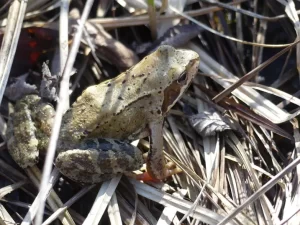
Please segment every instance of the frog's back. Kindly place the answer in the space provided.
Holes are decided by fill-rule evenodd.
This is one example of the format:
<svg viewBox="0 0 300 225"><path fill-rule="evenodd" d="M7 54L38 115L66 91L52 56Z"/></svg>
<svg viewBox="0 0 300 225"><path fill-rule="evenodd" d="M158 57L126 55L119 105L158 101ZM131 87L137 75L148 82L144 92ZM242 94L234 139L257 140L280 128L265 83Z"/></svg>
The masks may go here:
<svg viewBox="0 0 300 225"><path fill-rule="evenodd" d="M151 105L155 102L157 103L161 100L150 94L144 96L138 100L134 101L130 98L124 92L123 99L116 98L115 94L120 94L115 92L110 95L111 90L102 85L89 87L78 99L73 105L71 109L64 115L62 130L62 137L72 137L73 141L80 140L86 137L98 137L120 139L130 139L131 136L137 135L146 129L148 123L155 120L159 117L161 117L161 111L158 107L152 109Z"/></svg>
<svg viewBox="0 0 300 225"><path fill-rule="evenodd" d="M146 57L138 64L115 78L87 88L64 116L62 130L62 139L72 136L72 141L78 141L85 137L102 137L124 139L134 136L138 138L138 134L144 131L149 123L161 120L167 111L181 94L184 89L180 85L187 86L190 81L183 79L184 84L179 84L178 81L182 74L189 73L189 67L199 60L198 55L192 51L184 50L176 50L172 47L168 46L163 46L153 53ZM174 92L169 91L169 100L168 107L163 107L165 91L172 85L175 87ZM190 74L195 74L195 71L191 71ZM183 76L185 78L191 76ZM172 96L173 92L176 95Z"/></svg>

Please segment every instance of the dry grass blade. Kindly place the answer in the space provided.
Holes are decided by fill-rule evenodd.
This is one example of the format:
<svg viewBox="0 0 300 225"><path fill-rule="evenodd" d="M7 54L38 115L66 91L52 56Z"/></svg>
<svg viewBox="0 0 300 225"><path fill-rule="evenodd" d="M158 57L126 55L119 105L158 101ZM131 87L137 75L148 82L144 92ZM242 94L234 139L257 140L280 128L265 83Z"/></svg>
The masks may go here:
<svg viewBox="0 0 300 225"><path fill-rule="evenodd" d="M256 83L250 82L244 82L243 85L251 87L254 89L279 97L286 100L287 101L286 105L289 103L293 103L299 106L300 106L300 99L295 96L292 95L277 88L272 87ZM221 79L228 82L233 83L236 81L232 79L228 79L220 77L217 79ZM211 77L211 76L207 74L203 74L201 75L206 76Z"/></svg>
<svg viewBox="0 0 300 225"><path fill-rule="evenodd" d="M253 169L252 168L250 161L251 160L243 147L242 143L240 142L238 138L233 132L229 131L228 133L228 137L229 137L226 141L229 146L233 149L235 153L242 161L242 162L248 173L248 175L253 183L253 187L254 191L258 190L261 186L257 175ZM265 213L265 215L266 219L271 220L270 210L269 212L268 207L267 201L268 202L267 198L264 194L263 196L260 196L259 203Z"/></svg>
<svg viewBox="0 0 300 225"><path fill-rule="evenodd" d="M49 182L47 188L47 195L49 195L49 197L47 201L53 211L56 211L59 207L63 206L61 201L55 192L51 190L56 182L57 178L58 180L59 173L57 169L54 169L52 173L52 178ZM42 192L39 192L31 206L28 212L24 218L22 223L20 224L23 225L27 225L31 224L33 219L37 213L40 202L40 193ZM27 172L29 175L34 184L38 187L40 182L41 175L39 169L35 166L28 169L27 168ZM75 224L72 218L68 212L64 212L66 213L60 217L61 222L65 225L71 225Z"/></svg>
<svg viewBox="0 0 300 225"><path fill-rule="evenodd" d="M277 173L283 170L282 169L282 168L276 158L275 158L271 148L270 147L269 143L272 142L271 138L269 136L265 135L266 137L265 139L264 137L256 128L252 126L252 128L259 139L263 144L266 150L269 154L271 158L274 169ZM263 161L263 159L261 155L260 154L260 159L261 157ZM287 180L289 180L288 178ZM265 133L266 135L266 132ZM268 140L265 140L266 139Z"/></svg>
<svg viewBox="0 0 300 225"><path fill-rule="evenodd" d="M25 184L26 184L27 181L20 181L18 182L13 184L6 187L1 188L0 191L0 199L1 199L6 195L17 189L21 187Z"/></svg>
<svg viewBox="0 0 300 225"><path fill-rule="evenodd" d="M217 161L219 157L219 152L220 140L218 132L216 135L211 136L203 137L203 141L204 155L205 161L206 175L207 181L208 183L212 182L211 179L215 170L217 166ZM200 113L208 110L210 106L206 103L197 99L197 109L198 113ZM195 93L205 99L206 97L204 93L197 88L195 88ZM205 82L199 78L197 81L201 83Z"/></svg>
<svg viewBox="0 0 300 225"><path fill-rule="evenodd" d="M175 224L245 224L249 225L266 224L298 224L300 199L299 125L296 116L300 115L300 82L298 78L298 53L294 47L298 47L299 21L296 9L300 7L300 2L292 0L262 1L241 0L230 2L164 0L160 1L146 1L120 0L114 1L42 0L28 2L26 15L17 11L28 1L11 1L0 6L2 28L8 23L7 30L17 32L5 35L1 52L0 67L9 73L8 85L0 109L0 134L2 138L0 145L0 211L0 224L18 223L43 225L56 223L65 225L82 224L128 224L162 225ZM45 90L51 92L57 101L52 103L57 110L52 129L47 125L47 137L52 134L48 153L40 152L38 165L22 170L12 160L12 143L23 144L16 134L24 132L19 129L13 130L15 123L24 124L14 116L20 112L18 99L27 94L36 86L41 99L45 101ZM139 154L137 163L125 163L141 170L124 172L124 176L145 178L147 168L159 160L151 159L153 147L163 150L166 165L170 176L159 182L121 179L123 159L130 153L126 150L120 161L114 158L114 147L123 148L124 143L135 138L138 147L145 156L150 149L150 156L143 165ZM191 86L185 86L191 78L188 67L173 61L172 54L162 58L168 63L161 63L160 53L147 67L143 62L152 61L151 57L146 57L137 71L128 69L161 45L169 45L174 47L194 50L200 56L199 73L193 78ZM90 163L90 158L77 154L78 159L69 158L70 168L60 176L55 166L52 173L55 179L48 183L53 161L60 162L60 155L77 152L72 150L87 146L85 153L94 152L97 159ZM68 172L75 171L77 166L82 168L82 174L105 174L115 178L92 190L95 185L83 186ZM48 145L48 140L40 140L42 121L37 121L37 113L25 104L25 112L32 130L26 130L38 145ZM89 138L119 138L120 131L124 133L124 138L96 153ZM148 131L157 120L164 123L159 129ZM40 191L36 192L40 183L40 171L43 165L45 169ZM120 73L125 71L126 79L112 79ZM61 126L70 133L59 138ZM20 19L18 24L11 20L13 14ZM56 145L58 145L58 161L54 160ZM23 24L19 40L12 40L18 33ZM99 131L106 124L112 131ZM168 79L163 86L159 74ZM85 91L92 84L100 93L95 94L93 87ZM22 84L27 92L19 94ZM15 59L9 72L9 60ZM47 60L49 68L47 74L44 66ZM90 97L95 97L95 104L90 104ZM68 137L77 138L68 144ZM13 45L19 43L14 55ZM181 77L174 80L173 72ZM85 109L76 111L79 104ZM68 114L62 116L70 104ZM109 154L108 158L101 156L104 152ZM7 78L3 77L2 83L4 87ZM10 58L6 61L4 49ZM154 136L162 140L153 142ZM7 93L17 93L11 98ZM177 98L186 87L187 91ZM55 90L60 90L58 99ZM221 94L232 93L230 97ZM292 123L282 123L292 119ZM109 91L103 91L104 85Z"/></svg>
<svg viewBox="0 0 300 225"><path fill-rule="evenodd" d="M300 169L300 165L298 165L294 173L294 174L289 181L286 186L287 186L286 190L288 198L286 199L287 203L285 205L283 213L283 221L288 219L288 224L291 225L299 223L299 214L300 190L299 185ZM295 149L294 149L292 158L299 158L300 151L300 147L299 143L300 143L299 123L297 119L295 119L291 121L292 127L293 125L293 130L296 143L295 144Z"/></svg>
<svg viewBox="0 0 300 225"><path fill-rule="evenodd" d="M175 217L177 212L176 208L170 207L165 207L157 223L157 225L167 225L172 224L172 221L174 221L174 217ZM180 199L184 199L183 198L187 193L187 191L185 190L181 190L179 191L172 194L172 195ZM179 224L179 221L178 222Z"/></svg>
<svg viewBox="0 0 300 225"><path fill-rule="evenodd" d="M157 26L156 11L155 7L154 0L148 0L148 7L149 23L151 31L152 39L155 40L157 36Z"/></svg>
<svg viewBox="0 0 300 225"><path fill-rule="evenodd" d="M119 175L111 180L111 181L104 182L101 187L96 198L91 210L90 210L89 214L85 220L83 224L84 225L97 225L102 217L102 216L110 201L121 178L121 175Z"/></svg>
<svg viewBox="0 0 300 225"><path fill-rule="evenodd" d="M0 205L0 213L1 211L0 218L0 223L1 225L16 224L12 217L11 217L9 213L6 209L1 203Z"/></svg>
<svg viewBox="0 0 300 225"><path fill-rule="evenodd" d="M239 213L246 207L252 203L259 198L263 194L271 188L284 176L297 166L300 162L300 158L298 158L293 161L285 168L273 178L264 185L261 187L251 196L241 205L227 216L227 217L217 224L218 225L223 225L227 224Z"/></svg>
<svg viewBox="0 0 300 225"><path fill-rule="evenodd" d="M300 42L300 40L297 40L289 46L282 50L260 65L248 73L246 74L241 78L229 87L224 90L212 99L214 100L212 101L218 102L222 99L227 96L233 91L240 86L245 82L253 78L256 74L267 66L269 65L275 60L288 51Z"/></svg>
<svg viewBox="0 0 300 225"><path fill-rule="evenodd" d="M117 199L116 194L117 193L113 193L113 194L108 206L108 209L107 209L111 224L120 225L122 225L122 221L119 208Z"/></svg>
<svg viewBox="0 0 300 225"><path fill-rule="evenodd" d="M24 16L26 11L27 1L21 1L15 0L10 7L10 10L8 16L8 21L2 44L1 46L0 55L0 101L1 103L9 75L16 50L23 21Z"/></svg>
<svg viewBox="0 0 300 225"><path fill-rule="evenodd" d="M290 140L294 141L294 140L293 136L278 126L267 119L255 113L243 105L236 102L226 97L218 104L221 106L225 109L231 111L242 118L243 118L253 123L263 127L283 137L285 137L289 139ZM201 85L199 84L195 84L195 85L208 95L212 97L213 96L215 96L215 92L212 91L205 88ZM203 98L199 95L195 95L199 98Z"/></svg>
<svg viewBox="0 0 300 225"><path fill-rule="evenodd" d="M158 222L157 221L146 206L139 200L137 200L138 210L139 208L140 213L136 213L136 208L133 208L131 204L126 200L125 200L123 195L117 194L118 199L118 203L120 207L120 212L122 216L122 220L124 223L132 225L133 224L146 224L144 225L151 224L155 224Z"/></svg>
<svg viewBox="0 0 300 225"><path fill-rule="evenodd" d="M206 186L206 184L204 184L200 192L195 200L193 204L180 220L179 222L180 224L184 222L190 215L192 215L196 208L199 204L202 196L203 194L203 192Z"/></svg>
<svg viewBox="0 0 300 225"><path fill-rule="evenodd" d="M149 24L149 16L147 15L145 16L137 16L131 17L133 16L118 18L100 18L90 19L89 22L99 23L100 24L105 28L116 28L132 26L146 25ZM185 13L190 16L199 16L219 11L223 10L222 8L216 7L207 7L202 9L187 11ZM179 15L160 15L156 18L157 22L168 21L172 20L173 19L184 18L183 16ZM236 5L247 1L245 0L238 0L227 4L232 5Z"/></svg>
<svg viewBox="0 0 300 225"><path fill-rule="evenodd" d="M212 3L213 2L205 0L203 1L209 4L214 4L214 5L222 7L222 8L231 10L239 13L242 14L258 19L265 21L271 21L275 19L276 18L273 18L261 15L254 12L253 12L246 10L242 10L244 9L234 7L226 3L218 2L216 1Z"/></svg>
<svg viewBox="0 0 300 225"><path fill-rule="evenodd" d="M222 208L224 208L225 210L224 212L220 207L218 207L218 211L221 215L225 215L225 211L228 212L228 213L236 209L236 205L233 201L233 200L223 196L223 194L219 193L217 189L213 187L208 183L207 183L203 180L193 171L184 164L180 162L166 153L165 153L168 159L173 161L176 162L176 165L179 166L194 183L200 190L202 188L198 182L205 184L209 191L216 195L221 202ZM252 220L243 212L241 212L241 213L237 215L235 219L236 219L242 224L249 224L253 225L255 224L254 220ZM208 197L209 197L208 193L205 193L207 198ZM211 199L210 199L213 204L215 202ZM233 178L236 179L236 177Z"/></svg>
<svg viewBox="0 0 300 225"><path fill-rule="evenodd" d="M137 193L142 196L152 200L161 204L165 206L175 207L178 211L185 214L192 207L192 203L188 201L177 198L159 190L145 184L143 184L134 180L130 180L136 189ZM215 224L221 221L223 217L223 216L220 215L210 210L203 207L197 206L190 216L199 219L199 220L209 224ZM233 224L237 224L233 222L229 222L228 225Z"/></svg>
<svg viewBox="0 0 300 225"><path fill-rule="evenodd" d="M44 6L45 6L48 1L49 0L42 0L38 1L30 1L29 3L27 11L28 9L28 11L35 10L36 10ZM52 0L52 2L56 2L58 0Z"/></svg>
<svg viewBox="0 0 300 225"><path fill-rule="evenodd" d="M25 176L16 169L3 160L1 158L0 161L0 167L3 173L7 174L12 178L16 180L25 180L27 179L26 176Z"/></svg>
<svg viewBox="0 0 300 225"><path fill-rule="evenodd" d="M297 14L295 5L294 1L288 1L282 0L281 3L285 3L285 11L289 19L293 22L295 31L296 31L297 39L298 41L300 38L299 36L300 32L299 19L298 14ZM300 47L298 44L296 48L297 60L297 67L298 73L300 76L300 63L299 59L300 55Z"/></svg>
<svg viewBox="0 0 300 225"><path fill-rule="evenodd" d="M4 141L5 140L6 140L7 125L5 121L1 115L0 117L0 134Z"/></svg>
<svg viewBox="0 0 300 225"><path fill-rule="evenodd" d="M256 112L264 117L277 124L282 123L295 117L299 112L293 114L289 114L285 111L281 109L276 106L270 101L262 96L254 90L248 87L242 86L232 92L233 96L234 95L252 108ZM208 74L218 83L225 88L229 87L230 85L229 83L217 78L220 76L233 79L238 79L224 67L218 63L213 59L204 51L196 45L190 43L188 46L199 54L201 59L199 67L204 73Z"/></svg>
<svg viewBox="0 0 300 225"><path fill-rule="evenodd" d="M84 24L86 21L92 6L94 0L90 0L86 2L81 19L79 20L79 24L77 32L74 38L73 44L71 48L70 53L67 60L66 65L63 72L59 96L60 100L57 107L55 118L55 124L53 125L52 132L50 139L44 167L40 190L40 205L35 224L38 225L42 224L43 213L47 194L47 184L51 170L54 157L60 128L63 114L65 110L65 104L68 98L69 82L69 78L71 74L73 67L74 62L79 48L81 36L82 36Z"/></svg>
<svg viewBox="0 0 300 225"><path fill-rule="evenodd" d="M267 119L260 116L254 113L247 108L242 105L234 104L233 103L226 106L224 107L231 110L243 118L253 123L263 127L283 137L285 137L293 141L294 141L294 139L292 135L282 129L278 126Z"/></svg>
<svg viewBox="0 0 300 225"><path fill-rule="evenodd" d="M285 224L298 213L299 213L300 209L300 207L299 207L295 209L291 212L290 213L288 216L281 221L280 221L279 225L284 225Z"/></svg>
<svg viewBox="0 0 300 225"><path fill-rule="evenodd" d="M10 0L6 1L6 2L0 9L0 13L2 13L6 10L8 9L6 8L10 8L9 7L14 0Z"/></svg>
<svg viewBox="0 0 300 225"><path fill-rule="evenodd" d="M59 31L59 60L60 58L59 65L57 71L55 71L55 73L62 74L64 68L66 63L69 51L69 35L67 27L69 27L68 19L69 5L69 1L67 0L63 0L61 1L60 10ZM70 104L69 102L69 98L66 98L65 107L65 111L69 108Z"/></svg>
<svg viewBox="0 0 300 225"><path fill-rule="evenodd" d="M201 27L206 30L221 37L240 43L244 44L257 46L274 48L275 47L287 47L293 43L287 45L287 44L272 45L268 44L262 44L255 42L250 42L242 40L226 35L223 34L211 28L204 24L189 16L184 13L182 13L173 7L169 6L169 8L178 14L185 18Z"/></svg>
<svg viewBox="0 0 300 225"><path fill-rule="evenodd" d="M26 13L25 18L26 19L34 18L35 17L39 15L43 15L43 14L56 9L60 7L61 7L61 3L59 2L58 2L51 4L51 2L47 4L49 4L49 7L46 6L48 5L45 5L41 8L43 9L39 9L35 11L29 12Z"/></svg>
<svg viewBox="0 0 300 225"><path fill-rule="evenodd" d="M49 217L46 221L44 221L42 225L44 225L51 224L57 217L63 213L73 204L80 198L85 194L95 187L95 185L91 185L89 186L84 188L80 191L74 196L69 200L62 206L58 209L50 216Z"/></svg>
<svg viewBox="0 0 300 225"><path fill-rule="evenodd" d="M66 61L68 56L69 38L68 29L65 28L69 27L68 20L69 5L69 1L67 0L62 0L61 3L60 8L61 6L60 15L60 22L59 35L60 42L59 40L60 46L60 61L59 72L62 72L65 66Z"/></svg>

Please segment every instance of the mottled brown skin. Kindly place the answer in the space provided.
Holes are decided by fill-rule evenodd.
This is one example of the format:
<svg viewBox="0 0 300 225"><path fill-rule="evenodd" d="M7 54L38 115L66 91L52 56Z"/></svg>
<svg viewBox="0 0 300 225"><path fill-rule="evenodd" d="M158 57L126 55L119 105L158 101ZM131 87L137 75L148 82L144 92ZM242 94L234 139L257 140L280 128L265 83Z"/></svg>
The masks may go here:
<svg viewBox="0 0 300 225"><path fill-rule="evenodd" d="M142 161L141 153L136 148L129 150L130 148L118 140L126 141L144 137L151 135L151 146L147 162L148 171L154 178L163 179L167 173L164 167L164 159L162 151L162 126L165 115L181 96L187 88L198 69L199 57L197 53L189 50L176 50L169 46L161 46L158 50L147 56L138 64L115 78L87 88L67 112L64 116L58 146L59 153L55 164L63 174L76 181L92 183L99 182L113 174L134 170L140 168ZM110 138L108 149L103 146L95 138ZM127 164L128 168L121 168L121 164ZM88 142L101 149L94 149ZM90 147L82 149L85 145ZM122 152L124 148L128 150Z"/></svg>
<svg viewBox="0 0 300 225"><path fill-rule="evenodd" d="M14 110L15 111L10 117L8 122L7 143L9 152L17 163L23 168L35 165L38 161L39 155L39 151L45 152L45 151L48 146L49 137L51 133L51 127L53 123L53 119L55 114L55 111L52 106L46 103L42 102L40 98L36 95L28 95L16 103Z"/></svg>
<svg viewBox="0 0 300 225"><path fill-rule="evenodd" d="M111 178L118 174L124 173L124 171L133 171L142 167L143 159L141 151L132 145L131 144L111 139L94 138L92 139L87 139L80 144L77 149L74 149L61 152L56 159L56 165L63 174L67 174L68 177L73 180L86 183L94 183ZM101 177L98 175L101 174Z"/></svg>

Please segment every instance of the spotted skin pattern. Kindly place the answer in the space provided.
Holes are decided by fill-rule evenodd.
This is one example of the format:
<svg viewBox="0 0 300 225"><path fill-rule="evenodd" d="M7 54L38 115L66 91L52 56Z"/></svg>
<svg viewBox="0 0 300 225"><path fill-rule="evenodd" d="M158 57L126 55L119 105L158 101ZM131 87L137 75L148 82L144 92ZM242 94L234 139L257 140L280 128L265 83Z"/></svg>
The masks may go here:
<svg viewBox="0 0 300 225"><path fill-rule="evenodd" d="M81 145L79 149L76 149L65 151L58 155L56 162L56 166L60 168L60 171L64 174L72 174L68 176L73 180L86 183L96 183L102 181L99 179L108 179L113 177L117 174L127 171L132 171L140 169L143 163L143 159L141 151L132 145L128 143L117 141L119 140L97 138L99 139L86 139ZM99 178L98 174L102 174L101 178Z"/></svg>
<svg viewBox="0 0 300 225"><path fill-rule="evenodd" d="M55 113L54 108L50 105L41 101L37 95L28 95L16 103L14 110L15 111L10 117L8 122L7 143L9 152L17 163L23 168L35 165L38 161L39 157L39 152L45 153L49 141L49 137L51 133L51 128L53 121Z"/></svg>
<svg viewBox="0 0 300 225"><path fill-rule="evenodd" d="M87 88L66 113L63 117L60 135L59 137L56 164L61 173L73 180L85 183L96 183L112 177L119 173L123 173L139 169L143 163L142 154L136 147L131 146L128 142L137 139L150 136L151 144L147 164L147 168L150 175L157 179L163 179L166 174L164 157L162 152L163 142L162 129L164 118L183 93L188 87L198 70L199 58L198 54L190 50L177 50L169 46L162 46L146 57L136 65L115 78ZM42 102L39 97L32 95L26 97L16 104L15 112L11 117L8 145L9 151L17 163L22 167L32 166L37 161L39 146L47 146L47 141L43 141L42 137L50 135L50 130L55 109L49 110L49 105ZM38 114L46 115L50 118L42 118L46 125L36 118ZM39 132L40 128L43 128L43 132ZM22 133L21 129L26 131Z"/></svg>

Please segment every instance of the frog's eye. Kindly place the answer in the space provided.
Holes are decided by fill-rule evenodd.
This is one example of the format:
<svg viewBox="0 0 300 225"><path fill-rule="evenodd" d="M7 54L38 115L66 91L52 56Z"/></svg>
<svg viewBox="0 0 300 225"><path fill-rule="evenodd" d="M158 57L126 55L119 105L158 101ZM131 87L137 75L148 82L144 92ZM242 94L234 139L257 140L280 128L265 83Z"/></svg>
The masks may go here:
<svg viewBox="0 0 300 225"><path fill-rule="evenodd" d="M178 79L177 78L177 83L181 84L186 83L187 75L186 73L182 73Z"/></svg>

